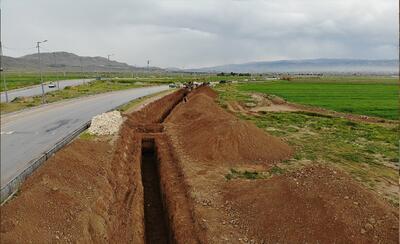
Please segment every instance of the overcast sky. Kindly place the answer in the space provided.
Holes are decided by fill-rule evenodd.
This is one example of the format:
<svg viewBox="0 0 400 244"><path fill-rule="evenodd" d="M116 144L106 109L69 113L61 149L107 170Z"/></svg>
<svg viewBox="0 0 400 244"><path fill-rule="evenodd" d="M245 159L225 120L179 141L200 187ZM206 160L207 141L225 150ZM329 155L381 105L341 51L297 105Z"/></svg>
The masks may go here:
<svg viewBox="0 0 400 244"><path fill-rule="evenodd" d="M2 0L2 38L5 55L16 57L35 52L34 46L36 41L48 39L48 43L43 44L43 51L65 51L87 56L105 56L112 53L115 60L126 62L133 65L144 66L147 59L151 59L151 65L162 67L199 67L242 62L287 59L328 58L347 58L392 59L398 57L398 0Z"/></svg>

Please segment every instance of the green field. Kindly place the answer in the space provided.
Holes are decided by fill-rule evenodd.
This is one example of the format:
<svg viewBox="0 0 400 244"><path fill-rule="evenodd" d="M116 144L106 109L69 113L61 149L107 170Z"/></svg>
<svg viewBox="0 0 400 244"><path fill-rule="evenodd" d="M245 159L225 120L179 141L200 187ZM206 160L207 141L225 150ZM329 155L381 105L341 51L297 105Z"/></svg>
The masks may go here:
<svg viewBox="0 0 400 244"><path fill-rule="evenodd" d="M394 123L376 124L353 121L347 119L331 117L316 113L290 112L246 113L242 111L233 112L237 117L248 121L272 135L282 138L296 150L293 158L278 165L280 169L291 171L309 165L321 164L343 170L370 189L387 199L392 205L399 206L398 189L398 171L399 167L398 150L399 145L398 134L399 126ZM220 105L228 110L230 102L254 102L249 94L249 91L264 91L270 93L269 86L284 94L298 84L288 84L284 82L276 82L269 84L252 84L222 85L215 87L218 93ZM244 178L249 179L265 176L252 172L231 171L225 178ZM332 87L325 83L333 90L344 89L336 84ZM309 83L299 83L303 87L314 87ZM296 90L290 94L295 95ZM318 87L323 85L318 83Z"/></svg>
<svg viewBox="0 0 400 244"><path fill-rule="evenodd" d="M365 78L353 77L333 77L320 79L301 79L290 81L276 81L260 83L254 83L242 84L238 86L239 90L245 92L258 92L277 95L289 101L302 104L316 106L341 112L380 117L388 119L398 119L398 90L397 79L391 78L379 78L369 77Z"/></svg>
<svg viewBox="0 0 400 244"><path fill-rule="evenodd" d="M179 82L196 81L200 82L226 80L236 80L238 81L250 78L246 76L219 76L212 74L191 74L189 73L181 74L149 73L118 72L65 72L43 72L43 80L46 82L60 80L101 77L110 80L116 81L120 83L145 82L160 83L170 83ZM38 72L3 72L1 76L5 76L7 83L7 89L10 90L40 84L40 76ZM1 77L0 91L4 91L3 77ZM260 78L260 76L255 78Z"/></svg>
<svg viewBox="0 0 400 244"><path fill-rule="evenodd" d="M39 73L27 72L16 73L14 72L2 72L0 91L4 91L3 77L5 77L7 84L7 89L9 90L16 89L29 86L40 84L40 77ZM83 78L89 78L94 76L87 74L77 73L73 73L69 72L65 74L61 72L56 73L43 73L43 79L45 82L59 80L63 80Z"/></svg>
<svg viewBox="0 0 400 244"><path fill-rule="evenodd" d="M125 83L121 83L114 81L92 81L90 83L78 86L68 87L62 90L57 90L52 92L46 93L46 103L50 103L59 101L63 100L102 93L113 91L135 88L142 87L146 85L152 85L151 83L145 84L136 84L136 82ZM9 103L0 103L0 108L1 114L17 111L23 109L37 106L42 104L42 100L41 96L34 96L32 97L24 97L15 99Z"/></svg>

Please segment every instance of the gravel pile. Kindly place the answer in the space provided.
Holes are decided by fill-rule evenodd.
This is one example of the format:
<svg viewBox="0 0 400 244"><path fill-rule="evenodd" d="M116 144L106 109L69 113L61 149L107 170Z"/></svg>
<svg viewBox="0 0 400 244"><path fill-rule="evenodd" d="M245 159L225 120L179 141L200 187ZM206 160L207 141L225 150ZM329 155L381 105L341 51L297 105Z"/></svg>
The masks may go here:
<svg viewBox="0 0 400 244"><path fill-rule="evenodd" d="M91 125L88 130L89 133L95 135L112 135L117 133L123 121L122 117L119 111L112 111L110 112L101 114L96 116L92 118Z"/></svg>

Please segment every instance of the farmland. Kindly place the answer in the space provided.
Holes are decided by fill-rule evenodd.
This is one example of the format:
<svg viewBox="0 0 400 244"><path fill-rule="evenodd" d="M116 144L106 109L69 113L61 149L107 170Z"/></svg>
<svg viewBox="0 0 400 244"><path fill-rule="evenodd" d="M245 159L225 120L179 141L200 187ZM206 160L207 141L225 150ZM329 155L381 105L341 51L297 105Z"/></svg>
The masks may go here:
<svg viewBox="0 0 400 244"><path fill-rule="evenodd" d="M240 118L251 122L273 135L284 138L296 149L296 153L292 159L285 162L281 167L288 168L296 168L304 164L325 164L343 169L368 188L380 193L390 202L398 206L398 200L396 187L398 176L397 170L398 166L398 139L397 135L398 127L396 123L390 124L381 124L367 123L360 121L351 121L347 119L316 113L310 113L302 111L290 111L253 113L244 105L241 110L233 112ZM220 94L220 104L232 111L230 104L235 103L243 104L250 103L258 103L250 96L254 92L259 92L271 94L277 94L291 101L309 101L312 105L323 104L328 108L339 108L345 103L341 103L339 89L343 92L347 89L358 88L356 83L323 83L305 82L297 83L281 81L271 83L218 86L217 90ZM361 112L361 107L367 111L382 99L378 96L373 96L374 90L370 91L364 86L365 92L378 101L365 104L347 103L348 108ZM390 95L392 87L388 88L391 84L373 83L369 86L362 84L370 88L379 88ZM332 92L336 91L336 97L329 100L327 90L321 90L322 85ZM384 110L385 106L381 105L381 115L393 113L391 109ZM302 93L308 93L309 99ZM349 97L344 97L347 101L351 101ZM359 94L361 96L366 100L366 96ZM350 97L350 91L346 92ZM393 97L391 102L395 102Z"/></svg>
<svg viewBox="0 0 400 244"><path fill-rule="evenodd" d="M315 106L342 112L371 116L375 116L390 119L398 119L398 114L397 110L398 104L398 92L397 79L393 78L371 77L329 77L320 79L308 79L304 78L291 81L276 81L265 83L259 83L243 84L237 87L239 90L245 92L258 92L277 95L291 102Z"/></svg>

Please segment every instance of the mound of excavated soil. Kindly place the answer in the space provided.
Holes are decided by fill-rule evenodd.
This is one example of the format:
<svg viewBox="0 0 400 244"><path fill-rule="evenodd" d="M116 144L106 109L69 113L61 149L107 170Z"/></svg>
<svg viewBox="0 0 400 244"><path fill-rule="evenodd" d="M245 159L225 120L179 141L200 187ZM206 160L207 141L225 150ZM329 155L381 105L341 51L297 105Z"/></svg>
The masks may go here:
<svg viewBox="0 0 400 244"><path fill-rule="evenodd" d="M128 116L127 115L128 123L134 127L138 125L161 123L169 113L173 109L175 105L181 101L186 93L186 91L182 89L179 90L149 104L143 108L139 111L134 112Z"/></svg>
<svg viewBox="0 0 400 244"><path fill-rule="evenodd" d="M196 90L197 94L190 96L187 102L179 104L173 111L167 119L166 124L167 128L172 134L176 134L184 150L194 159L224 163L251 162L277 162L289 158L292 154L292 149L280 139L269 135L254 125L240 120L232 115L226 112L215 103L211 97ZM209 89L203 89L204 92Z"/></svg>
<svg viewBox="0 0 400 244"><path fill-rule="evenodd" d="M110 173L110 163L112 156L112 146L107 142L98 142L82 140L76 140L51 158L31 175L23 184L19 195L1 207L1 231L0 235L2 243L50 243L54 242L75 243L103 242L108 240L108 235L106 225L109 215L107 208L113 201L113 190L107 177Z"/></svg>
<svg viewBox="0 0 400 244"><path fill-rule="evenodd" d="M203 94L208 96L213 99L217 98L218 96L217 92L216 92L208 86L201 86L197 88L190 93L188 94L188 98L189 98L197 94Z"/></svg>
<svg viewBox="0 0 400 244"><path fill-rule="evenodd" d="M259 243L398 243L398 210L384 202L371 192L364 189L343 173L326 168L315 166L311 166L286 175L277 176L267 180L235 180L225 183L224 196L225 208L234 214L235 224L247 231L247 238L255 240Z"/></svg>

